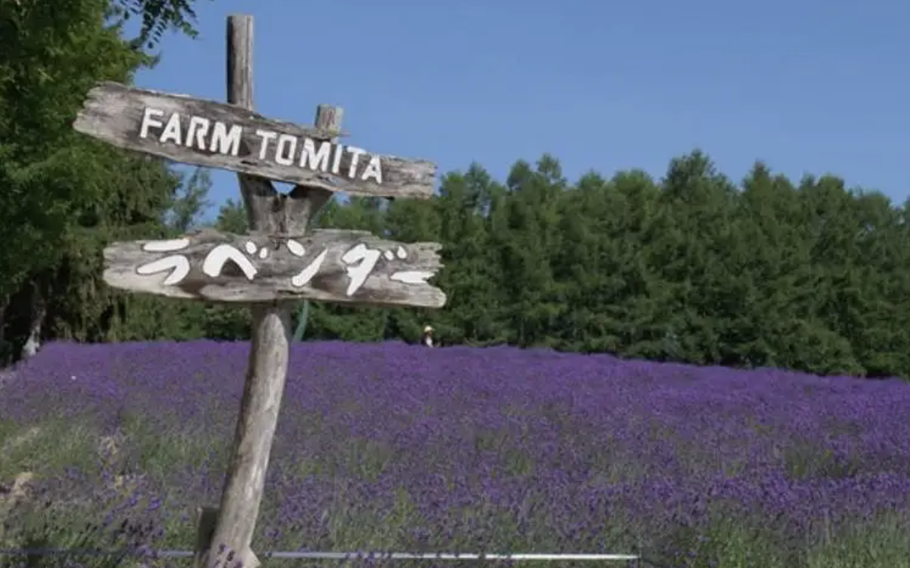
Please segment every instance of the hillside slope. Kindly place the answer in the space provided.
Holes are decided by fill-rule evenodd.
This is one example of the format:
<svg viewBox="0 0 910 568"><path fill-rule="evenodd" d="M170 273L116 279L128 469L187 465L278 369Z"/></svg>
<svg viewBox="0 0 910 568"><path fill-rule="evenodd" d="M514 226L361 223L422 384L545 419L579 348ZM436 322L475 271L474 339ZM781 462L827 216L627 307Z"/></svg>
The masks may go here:
<svg viewBox="0 0 910 568"><path fill-rule="evenodd" d="M849 550L864 555L870 538L889 539L892 566L907 562L910 501L910 387L899 381L864 381L845 377L823 378L775 370L739 371L507 348L429 350L405 345L322 342L295 345L260 521L257 548L490 550L623 552L640 546L649 554L694 565L743 553L776 555L761 566L794 566ZM0 480L26 470L39 472L41 489L71 504L73 494L85 497L66 514L99 517L103 511L154 527L134 538L173 547L191 547L193 530L187 513L199 503L216 503L243 384L247 344L205 342L98 345L52 344L13 374L12 382L0 392L0 440L11 458L0 462ZM38 437L9 450L16 437L33 428ZM732 552L716 542L739 542ZM137 493L125 499L124 486ZM864 556L861 565L878 566Z"/></svg>

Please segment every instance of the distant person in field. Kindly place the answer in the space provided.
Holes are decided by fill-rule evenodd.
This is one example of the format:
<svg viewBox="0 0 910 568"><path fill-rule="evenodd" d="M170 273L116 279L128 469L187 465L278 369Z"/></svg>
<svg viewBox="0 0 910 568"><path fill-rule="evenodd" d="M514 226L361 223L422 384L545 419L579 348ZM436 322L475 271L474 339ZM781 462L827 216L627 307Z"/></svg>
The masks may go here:
<svg viewBox="0 0 910 568"><path fill-rule="evenodd" d="M433 335L433 328L428 325L424 327L421 344L426 347L434 348Z"/></svg>

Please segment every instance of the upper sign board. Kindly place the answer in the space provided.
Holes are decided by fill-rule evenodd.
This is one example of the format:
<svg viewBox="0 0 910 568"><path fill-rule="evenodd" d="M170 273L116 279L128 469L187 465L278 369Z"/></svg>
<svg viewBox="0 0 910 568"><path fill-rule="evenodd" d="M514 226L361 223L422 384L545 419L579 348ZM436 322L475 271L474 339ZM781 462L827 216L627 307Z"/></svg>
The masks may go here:
<svg viewBox="0 0 910 568"><path fill-rule="evenodd" d="M437 166L429 161L374 154L363 149L330 141L344 134L270 119L235 105L128 87L117 83L105 82L92 89L73 126L78 131L116 146L184 163L260 176L268 179L364 196L407 198L429 198L433 193Z"/></svg>

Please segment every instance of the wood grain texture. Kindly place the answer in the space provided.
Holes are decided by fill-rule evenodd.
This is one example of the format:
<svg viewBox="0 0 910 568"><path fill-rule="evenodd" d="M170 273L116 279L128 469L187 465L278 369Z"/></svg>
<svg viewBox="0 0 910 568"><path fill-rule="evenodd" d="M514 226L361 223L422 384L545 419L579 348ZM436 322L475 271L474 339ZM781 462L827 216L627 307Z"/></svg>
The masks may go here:
<svg viewBox="0 0 910 568"><path fill-rule="evenodd" d="M203 566L203 556L210 548L219 512L218 507L197 507L195 511L195 523L197 527L194 561L193 566ZM239 558L243 568L256 568L262 564L252 551L248 550L245 555L231 555L229 550L215 550L211 563L220 568L233 568Z"/></svg>
<svg viewBox="0 0 910 568"><path fill-rule="evenodd" d="M207 229L185 235L185 249L158 252L142 250L148 246L159 249L164 241L135 241L114 243L105 249L104 281L115 288L170 297L221 302L268 302L305 299L341 303L380 306L412 306L438 308L446 304L445 292L418 278L421 272L429 279L443 267L438 252L442 245L432 242L406 244L379 238L366 231L319 230L300 238L277 236L240 236ZM187 259L183 263L184 277L170 285L172 269L162 264L161 271L152 273L141 267L175 256ZM219 274L214 272L214 250L226 251L225 244L240 261L227 260ZM358 289L351 291L352 280L356 281L356 269L372 261L376 262ZM179 275L180 267L175 267L174 280ZM343 256L356 248L347 261Z"/></svg>
<svg viewBox="0 0 910 568"><path fill-rule="evenodd" d="M225 103L129 87L117 83L103 82L91 90L72 127L78 131L121 148L158 156L179 162L255 175L279 181L336 191L342 191L353 195L428 198L433 195L437 167L434 163L424 160L381 155L381 184L373 178L361 179L371 153L360 155L353 179L348 175L353 155L343 151L337 174L331 172L332 157L327 160L328 171L310 169L308 161L301 167L299 155L306 137L316 141L329 141L345 133L322 128L303 126L288 122L269 119L244 108L240 102ZM296 152L282 154L293 159L291 165L278 163L275 157L277 143L275 138L268 143L264 158L260 153L264 140L256 134L258 129L288 135L297 139ZM179 141L160 141L166 122L175 113L180 115ZM191 134L190 118L194 116L206 119L211 123L200 139ZM236 146L225 137L231 126L239 126L241 130ZM145 137L141 137L146 109L159 110L148 124ZM213 135L216 122L226 126L221 136ZM195 132L204 132L199 126Z"/></svg>
<svg viewBox="0 0 910 568"><path fill-rule="evenodd" d="M230 460L219 506L219 512L208 551L201 555L201 565L207 568L232 568L235 564L218 555L222 546L236 553L245 568L249 562L257 568L258 562L250 546L258 517L272 445L287 376L291 331L290 310L277 304L252 308L251 346L238 419L235 429Z"/></svg>
<svg viewBox="0 0 910 568"><path fill-rule="evenodd" d="M297 185L289 194L291 198L302 198L309 201L310 220L312 220L332 198L333 192L317 187L302 185ZM317 109L314 123L318 129L330 132L340 132L344 115L343 108L334 105L320 104ZM337 143L339 138L333 138L330 142Z"/></svg>

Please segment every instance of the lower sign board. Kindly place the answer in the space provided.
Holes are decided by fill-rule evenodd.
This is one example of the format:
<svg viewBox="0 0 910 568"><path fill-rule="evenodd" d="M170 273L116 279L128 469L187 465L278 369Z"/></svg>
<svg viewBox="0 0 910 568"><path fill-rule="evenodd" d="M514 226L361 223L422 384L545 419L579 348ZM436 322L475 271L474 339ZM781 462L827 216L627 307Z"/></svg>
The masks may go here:
<svg viewBox="0 0 910 568"><path fill-rule="evenodd" d="M442 266L438 253L441 244L429 242L407 244L381 239L365 231L319 230L300 238L234 235L206 229L176 239L121 242L113 243L104 250L105 263L104 280L111 287L171 297L221 302L265 302L302 299L383 306L410 306L436 308L445 306L446 294L427 282Z"/></svg>

